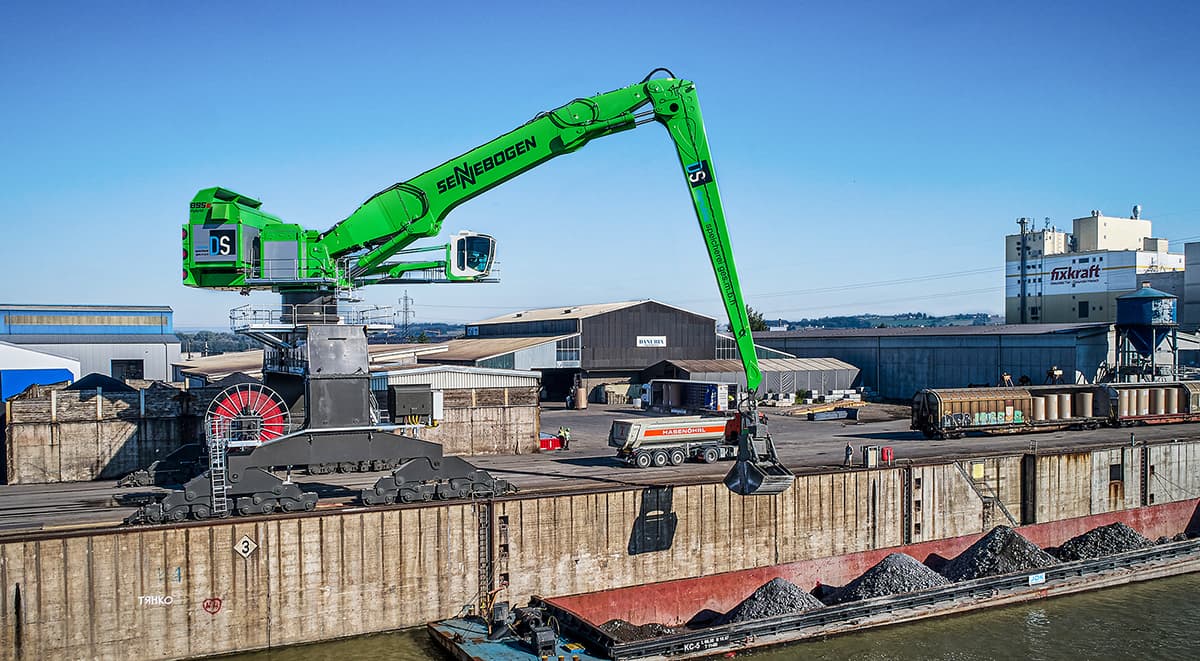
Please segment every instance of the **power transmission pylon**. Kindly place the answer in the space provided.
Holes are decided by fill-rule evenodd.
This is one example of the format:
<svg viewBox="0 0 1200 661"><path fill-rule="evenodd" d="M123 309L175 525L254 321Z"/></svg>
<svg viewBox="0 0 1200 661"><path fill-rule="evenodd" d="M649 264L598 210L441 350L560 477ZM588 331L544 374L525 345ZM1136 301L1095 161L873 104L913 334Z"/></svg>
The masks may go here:
<svg viewBox="0 0 1200 661"><path fill-rule="evenodd" d="M410 319L415 318L415 313L410 304L414 301L408 295L406 289L403 296L399 301L401 305L400 311L402 336L405 342L411 341L410 328Z"/></svg>

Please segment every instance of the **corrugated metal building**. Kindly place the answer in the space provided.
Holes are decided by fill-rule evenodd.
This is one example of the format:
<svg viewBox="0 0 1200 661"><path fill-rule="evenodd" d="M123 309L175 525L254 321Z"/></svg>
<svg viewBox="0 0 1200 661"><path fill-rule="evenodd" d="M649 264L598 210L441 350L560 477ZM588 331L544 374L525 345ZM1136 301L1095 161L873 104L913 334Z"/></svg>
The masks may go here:
<svg viewBox="0 0 1200 661"><path fill-rule="evenodd" d="M418 357L418 362L456 365L474 366L493 369L518 370L537 370L578 367L579 334L543 337L485 338L453 340L437 345L446 348L442 353ZM563 343L568 343L575 348L566 347Z"/></svg>
<svg viewBox="0 0 1200 661"><path fill-rule="evenodd" d="M166 306L27 305L0 305L0 341L79 360L81 373L100 373L120 379L170 380L171 365L180 359L180 339L174 335L171 308Z"/></svg>
<svg viewBox="0 0 1200 661"><path fill-rule="evenodd" d="M373 372L371 376L371 390L378 392L385 392L388 385L428 385L434 389L447 390L456 389L537 387L540 380L539 373L532 371L478 368L450 365L411 365L378 372Z"/></svg>
<svg viewBox="0 0 1200 661"><path fill-rule="evenodd" d="M642 369L660 360L709 357L715 354L716 319L650 300L560 307L516 312L473 323L466 327L466 338L506 338L539 336L543 337L562 336L561 340L578 334L580 341L577 346L563 345L564 354L560 360L570 362L588 372L608 370L627 371L635 367Z"/></svg>
<svg viewBox="0 0 1200 661"><path fill-rule="evenodd" d="M814 390L823 393L829 390L851 388L860 372L858 368L841 360L829 358L796 358L792 359L765 359L758 362L763 375L760 393L793 393L799 390ZM653 379L684 379L700 381L738 384L743 392L746 387L745 374L740 360L668 360L659 363L644 371L641 377L645 383Z"/></svg>
<svg viewBox="0 0 1200 661"><path fill-rule="evenodd" d="M428 362L453 362L491 368L540 370L549 398L561 399L577 377L589 391L602 383L633 383L646 367L667 359L711 359L717 352L716 319L651 300L642 300L527 310L498 316L467 325L465 340L452 342L451 350L446 356L429 358Z"/></svg>
<svg viewBox="0 0 1200 661"><path fill-rule="evenodd" d="M441 443L447 454L479 455L484 454L524 454L536 451L539 446L540 419L539 392L540 376L538 372L470 367L457 365L407 365L371 374L371 387L379 402L386 402L388 385L427 385L443 393L443 421L436 428L420 430L419 437L425 440Z"/></svg>
<svg viewBox="0 0 1200 661"><path fill-rule="evenodd" d="M32 384L45 385L66 381L72 382L80 378L80 362L76 359L54 355L5 342L0 342L0 403L19 393Z"/></svg>
<svg viewBox="0 0 1200 661"><path fill-rule="evenodd" d="M1115 362L1115 333L1109 323L1087 324L1037 324L992 326L961 326L924 328L824 329L754 333L755 342L801 357L834 357L861 368L861 384L874 389L887 399L907 400L918 390L931 387L948 388L1000 383L1002 373L1008 372L1015 382L1024 377L1034 384L1044 383L1048 369L1056 366L1062 370L1066 381L1084 380L1095 381Z"/></svg>

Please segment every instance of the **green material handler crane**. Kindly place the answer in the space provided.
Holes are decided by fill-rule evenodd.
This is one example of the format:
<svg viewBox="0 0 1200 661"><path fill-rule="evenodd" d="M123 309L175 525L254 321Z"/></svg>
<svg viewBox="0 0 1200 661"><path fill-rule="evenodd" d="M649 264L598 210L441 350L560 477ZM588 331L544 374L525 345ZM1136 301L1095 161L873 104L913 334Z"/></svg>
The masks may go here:
<svg viewBox="0 0 1200 661"><path fill-rule="evenodd" d="M415 242L440 235L444 218L455 207L555 157L578 150L593 139L625 131L653 121L665 126L674 142L733 335L745 370L747 383L738 460L725 483L740 494L782 493L795 478L779 461L754 405L762 378L737 275L711 157L694 84L658 68L639 83L586 98L578 98L464 154L371 196L351 215L324 232L306 229L263 212L261 202L220 187L201 190L192 201L188 223L183 228L183 283L188 286L239 291L270 290L281 293L293 320L324 321L341 294L364 285L415 282L474 282L490 280L496 243L491 236L460 231L445 245L414 249ZM667 77L653 78L661 70Z"/></svg>

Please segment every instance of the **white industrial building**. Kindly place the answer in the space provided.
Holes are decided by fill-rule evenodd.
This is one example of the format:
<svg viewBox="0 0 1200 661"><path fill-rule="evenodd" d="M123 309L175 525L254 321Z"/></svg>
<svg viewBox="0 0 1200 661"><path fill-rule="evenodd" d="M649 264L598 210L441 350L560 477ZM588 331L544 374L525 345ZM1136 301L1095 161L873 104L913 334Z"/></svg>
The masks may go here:
<svg viewBox="0 0 1200 661"><path fill-rule="evenodd" d="M1006 236L1006 322L1012 324L1115 322L1116 318L1116 297L1137 290L1145 281L1155 288L1185 300L1185 254L1168 252L1168 240L1152 237L1151 221L1141 218L1137 207L1130 218L1109 217L1096 210L1086 217L1074 219L1071 234L1050 227Z"/></svg>
<svg viewBox="0 0 1200 661"><path fill-rule="evenodd" d="M76 359L60 356L5 342L0 342L0 402L23 391L30 385L46 385L68 381L73 382L80 377L80 362Z"/></svg>
<svg viewBox="0 0 1200 661"><path fill-rule="evenodd" d="M98 373L120 379L170 380L171 365L180 359L180 340L173 332L171 308L166 306L42 305L0 305L0 341L51 354L77 359L82 374Z"/></svg>

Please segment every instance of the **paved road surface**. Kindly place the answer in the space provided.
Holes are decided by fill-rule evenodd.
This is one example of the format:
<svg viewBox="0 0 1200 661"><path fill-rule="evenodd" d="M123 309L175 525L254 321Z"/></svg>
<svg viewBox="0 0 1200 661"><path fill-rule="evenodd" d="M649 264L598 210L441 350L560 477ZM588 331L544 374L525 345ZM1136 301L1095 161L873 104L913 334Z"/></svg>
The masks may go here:
<svg viewBox="0 0 1200 661"><path fill-rule="evenodd" d="M898 462L1024 453L1033 447L1044 452L1129 443L1131 431L1139 441L1200 440L1200 424L1054 432L1026 435L969 437L957 440L931 441L908 429L908 419L889 418L888 414L903 415L904 407L870 406L859 424L838 421L816 422L766 412L781 460L798 473L841 469L845 445L892 445ZM719 480L729 470L730 462L707 465L696 463L640 470L617 462L606 440L613 419L643 415L629 407L592 407L583 412L551 407L542 411L542 429L553 434L562 425L572 429L571 451L526 456L476 457L471 462L517 485L523 493L555 492L593 488L625 488ZM62 484L0 486L0 537L29 531L116 526L139 505L165 490L153 488L117 489L113 481ZM321 496L321 508L351 505L358 490L374 483L379 474L338 474L296 478Z"/></svg>

